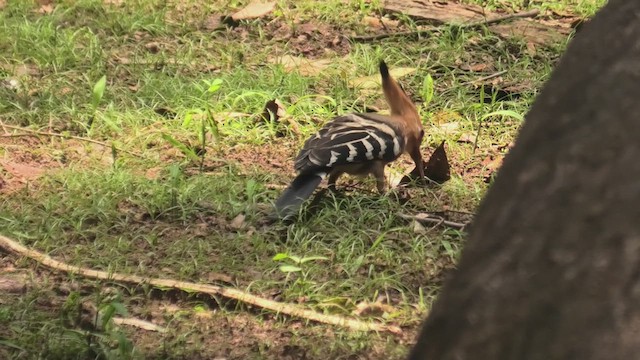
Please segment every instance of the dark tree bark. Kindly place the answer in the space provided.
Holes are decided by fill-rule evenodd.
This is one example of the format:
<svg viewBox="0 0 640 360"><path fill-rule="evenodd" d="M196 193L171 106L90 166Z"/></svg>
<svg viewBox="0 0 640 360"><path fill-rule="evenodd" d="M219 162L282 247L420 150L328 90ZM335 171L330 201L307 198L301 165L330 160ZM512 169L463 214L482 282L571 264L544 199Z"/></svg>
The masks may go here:
<svg viewBox="0 0 640 360"><path fill-rule="evenodd" d="M619 360L640 359L640 0L611 0L577 35L532 108L513 148L481 206L457 270L446 283L425 325L410 359L457 360L498 359L537 360L596 359Z"/></svg>

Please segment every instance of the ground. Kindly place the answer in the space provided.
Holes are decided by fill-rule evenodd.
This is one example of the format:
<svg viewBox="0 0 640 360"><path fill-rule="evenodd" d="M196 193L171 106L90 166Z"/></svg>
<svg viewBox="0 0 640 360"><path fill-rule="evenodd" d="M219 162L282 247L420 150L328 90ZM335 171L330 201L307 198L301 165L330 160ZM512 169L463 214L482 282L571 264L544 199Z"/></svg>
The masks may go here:
<svg viewBox="0 0 640 360"><path fill-rule="evenodd" d="M495 29L423 23L419 17L390 12L379 1L278 1L272 10L253 19L230 20L228 16L245 7L248 1L0 1L0 233L64 263L98 270L224 286L324 313L399 327L400 332L360 332L276 313L229 298L111 281L100 281L56 271L24 257L0 249L0 358L301 359L400 359L406 354L446 275L454 268L466 233L444 225L422 226L399 215L436 214L454 222L469 222L514 138L523 117L561 54L574 26L592 15L603 2L467 1L497 15L539 8L537 22L558 30L551 35L509 36L508 20ZM422 149L426 158L444 140L452 176L443 186L414 186L379 196L371 180L343 178L339 194L324 193L292 224L265 222L273 201L293 177L293 157L308 135L337 114L387 108L375 81L378 60L385 59L419 107L427 135ZM392 180L412 170L408 156L389 167ZM278 99L278 119L263 117L265 102ZM147 321L143 327L115 323L121 318ZM374 39L375 35L400 32L409 34Z"/></svg>

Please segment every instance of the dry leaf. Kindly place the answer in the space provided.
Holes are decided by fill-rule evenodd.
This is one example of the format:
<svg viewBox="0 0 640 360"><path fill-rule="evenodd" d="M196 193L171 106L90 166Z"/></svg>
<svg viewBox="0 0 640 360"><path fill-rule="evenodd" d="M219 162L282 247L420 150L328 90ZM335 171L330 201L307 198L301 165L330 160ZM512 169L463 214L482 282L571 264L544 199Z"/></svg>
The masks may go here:
<svg viewBox="0 0 640 360"><path fill-rule="evenodd" d="M419 234L426 234L427 232L427 231L426 227L416 220L413 220L412 225L414 226L412 226L414 233Z"/></svg>
<svg viewBox="0 0 640 360"><path fill-rule="evenodd" d="M272 121L276 122L287 114L286 113L284 106L278 99L273 99L266 102L263 112L261 115L261 121L268 122Z"/></svg>
<svg viewBox="0 0 640 360"><path fill-rule="evenodd" d="M445 123L438 125L438 127L446 132L449 132L454 131L460 128L460 123L458 122L449 122Z"/></svg>
<svg viewBox="0 0 640 360"><path fill-rule="evenodd" d="M162 107L160 106L153 109L155 113L163 117L170 119L174 119L177 115L177 113L173 110L167 107Z"/></svg>
<svg viewBox="0 0 640 360"><path fill-rule="evenodd" d="M49 14L53 12L54 8L52 4L44 4L39 8L37 12L41 14Z"/></svg>
<svg viewBox="0 0 640 360"><path fill-rule="evenodd" d="M319 74L327 68L331 64L331 60L327 59L320 59L314 60L288 55L280 57L271 61L277 64L281 64L284 68L284 70L289 72L296 71L301 75L306 76L311 76Z"/></svg>
<svg viewBox="0 0 640 360"><path fill-rule="evenodd" d="M160 46L158 42L150 42L146 44L145 47L149 52L154 53L154 54L159 52L160 48Z"/></svg>
<svg viewBox="0 0 640 360"><path fill-rule="evenodd" d="M476 135L476 134L467 133L463 133L456 141L456 142L461 143L471 143L471 144L475 143Z"/></svg>
<svg viewBox="0 0 640 360"><path fill-rule="evenodd" d="M442 142L434 151L427 162L423 162L425 177L434 182L440 184L444 183L450 179L450 167L444 145L445 145L445 141ZM419 172L416 166L411 173L402 179L399 184L402 185L408 184L419 178Z"/></svg>
<svg viewBox="0 0 640 360"><path fill-rule="evenodd" d="M473 65L468 64L464 64L460 66L460 69L467 71L475 72L479 72L484 70L488 68L490 66L489 65L484 63L480 63L478 64L471 64Z"/></svg>
<svg viewBox="0 0 640 360"><path fill-rule="evenodd" d="M153 167L155 168L150 168L145 171L145 178L149 179L150 180L154 180L158 179L162 170L162 168L158 167Z"/></svg>
<svg viewBox="0 0 640 360"><path fill-rule="evenodd" d="M208 273L206 277L207 282L211 283L222 282L231 284L234 282L232 277L228 275L220 273Z"/></svg>
<svg viewBox="0 0 640 360"><path fill-rule="evenodd" d="M238 112L221 112L213 115L216 119L220 117L226 119L233 119L252 116L250 114Z"/></svg>
<svg viewBox="0 0 640 360"><path fill-rule="evenodd" d="M381 28L382 26L382 22L379 18L370 16L365 16L362 21L363 24L374 28Z"/></svg>
<svg viewBox="0 0 640 360"><path fill-rule="evenodd" d="M436 112L432 115L432 121L435 123L439 124L451 122L454 122L454 120L458 120L462 119L462 117L458 112L447 110L444 110Z"/></svg>
<svg viewBox="0 0 640 360"><path fill-rule="evenodd" d="M482 163L483 167L488 170L492 172L498 169L499 169L502 164L503 158L502 156L492 157L494 156L489 156L483 160Z"/></svg>
<svg viewBox="0 0 640 360"><path fill-rule="evenodd" d="M536 55L536 45L532 42L527 42L526 46L527 52L528 55L532 57Z"/></svg>
<svg viewBox="0 0 640 360"><path fill-rule="evenodd" d="M272 12L275 8L276 2L259 2L253 2L248 5L244 8L230 16L235 21L259 18L264 16Z"/></svg>
<svg viewBox="0 0 640 360"><path fill-rule="evenodd" d="M236 230L242 229L246 224L245 223L245 215L241 213L242 214L238 214L230 223L230 227Z"/></svg>
<svg viewBox="0 0 640 360"><path fill-rule="evenodd" d="M164 305L161 305L160 307L162 311L166 313L173 314L178 312L182 310L182 308L174 304L168 304Z"/></svg>
<svg viewBox="0 0 640 360"><path fill-rule="evenodd" d="M379 17L365 16L362 21L363 24L372 28L379 29L384 28L389 29L393 29L398 27L400 23L398 20L393 20L386 17Z"/></svg>
<svg viewBox="0 0 640 360"><path fill-rule="evenodd" d="M286 124L287 128L295 134L299 135L303 133L301 132L300 128L300 124L291 116L287 116L282 119L281 120L282 124ZM284 134L279 131L276 134L276 136L284 136Z"/></svg>
<svg viewBox="0 0 640 360"><path fill-rule="evenodd" d="M424 170L425 172L425 176L436 183L441 184L449 180L450 178L450 167L444 145L445 145L445 141L442 141L440 145L435 149L433 153L428 160Z"/></svg>
<svg viewBox="0 0 640 360"><path fill-rule="evenodd" d="M392 188L397 186L401 181L404 176L402 172L390 166L386 166L385 169L385 176L387 180L387 181ZM410 170L407 168L402 170L407 171Z"/></svg>
<svg viewBox="0 0 640 360"><path fill-rule="evenodd" d="M369 76L357 78L349 81L349 85L362 89L370 89L377 88L381 86L381 81L380 76L378 74ZM405 76L415 72L417 70L416 68L402 67L392 68L389 72L393 78L398 79Z"/></svg>
<svg viewBox="0 0 640 360"><path fill-rule="evenodd" d="M205 20L203 24L203 29L210 31L213 31L222 27L223 27L222 22L222 18L220 14L213 14L208 16Z"/></svg>

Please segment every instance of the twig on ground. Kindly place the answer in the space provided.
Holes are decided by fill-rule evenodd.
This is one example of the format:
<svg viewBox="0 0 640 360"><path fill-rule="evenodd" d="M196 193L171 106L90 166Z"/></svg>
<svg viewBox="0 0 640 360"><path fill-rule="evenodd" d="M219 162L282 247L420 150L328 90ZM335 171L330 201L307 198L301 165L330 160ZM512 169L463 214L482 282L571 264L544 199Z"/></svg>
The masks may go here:
<svg viewBox="0 0 640 360"><path fill-rule="evenodd" d="M379 40L388 38L403 37L428 36L435 32L439 32L441 30L436 27L429 27L431 28L413 31L409 31L392 33L387 33L371 35L355 36L349 37L348 39L355 42L366 42ZM470 28L489 25L508 20L516 18L521 18L534 17L539 14L539 10L533 8L533 10L499 16L489 19L458 25L462 28Z"/></svg>
<svg viewBox="0 0 640 360"><path fill-rule="evenodd" d="M441 30L435 27L431 27L431 28L412 31L399 32L391 33L386 33L371 35L365 35L348 37L348 40L356 42L364 42L375 41L384 39L388 38L405 37L428 36L432 35L434 32L438 32Z"/></svg>
<svg viewBox="0 0 640 360"><path fill-rule="evenodd" d="M115 317L111 319L115 324L122 325L126 325L136 327L145 330L158 332L162 333L166 333L167 329L158 325L151 323L151 322L140 319L128 317L128 318Z"/></svg>
<svg viewBox="0 0 640 360"><path fill-rule="evenodd" d="M462 83L458 86L463 86L492 79L500 76L505 74L509 71L507 70L504 70L497 72L480 78Z"/></svg>
<svg viewBox="0 0 640 360"><path fill-rule="evenodd" d="M516 18L523 18L534 17L539 14L539 10L534 8L533 10L503 15L492 18L470 23L464 24L461 27L466 28L489 25L504 21L509 20Z"/></svg>
<svg viewBox="0 0 640 360"><path fill-rule="evenodd" d="M57 133L34 130L22 127L3 124L4 127L20 131L26 132L28 134L16 134L0 135L0 137L10 137L33 136L40 135L45 136L67 138L96 144L107 148L111 148L111 145L100 141L84 137L63 134ZM131 155L138 157L143 158L144 156L135 152L130 151L122 149L119 150Z"/></svg>
<svg viewBox="0 0 640 360"><path fill-rule="evenodd" d="M5 125L4 122L3 123L1 119L0 121L0 126L3 130L5 135L6 134L10 134Z"/></svg>
<svg viewBox="0 0 640 360"><path fill-rule="evenodd" d="M0 247L16 254L30 258L41 264L53 269L89 278L138 285L147 284L161 290L174 289L190 292L198 292L211 295L218 295L271 311L322 323L340 326L357 331L373 331L401 333L401 329L396 326L370 322L365 322L334 315L323 314L292 304L282 303L266 299L238 290L214 285L193 283L168 279L152 278L89 269L68 264L53 259L47 255L23 246L16 241L4 236L0 235Z"/></svg>
<svg viewBox="0 0 640 360"><path fill-rule="evenodd" d="M442 210L437 212L447 213L445 212L454 213L468 215L474 216L475 214L475 213L467 211L459 210L455 210L445 209L447 210Z"/></svg>
<svg viewBox="0 0 640 360"><path fill-rule="evenodd" d="M443 225L455 229L459 230L463 230L467 227L469 223L460 223L446 220L440 216L436 216L425 213L421 213L416 215L411 215L403 214L399 213L398 216L404 219L417 221L423 224L434 224L434 226Z"/></svg>
<svg viewBox="0 0 640 360"><path fill-rule="evenodd" d="M122 318L124 317L112 317L111 319L115 324L120 325L126 325L131 326L150 331L165 333L168 332L166 328L141 319L130 317ZM89 312L90 317L93 319L97 319L98 323L102 323L102 318L103 314L95 305L91 303L86 302L82 304L83 309ZM97 324L93 324L94 326Z"/></svg>

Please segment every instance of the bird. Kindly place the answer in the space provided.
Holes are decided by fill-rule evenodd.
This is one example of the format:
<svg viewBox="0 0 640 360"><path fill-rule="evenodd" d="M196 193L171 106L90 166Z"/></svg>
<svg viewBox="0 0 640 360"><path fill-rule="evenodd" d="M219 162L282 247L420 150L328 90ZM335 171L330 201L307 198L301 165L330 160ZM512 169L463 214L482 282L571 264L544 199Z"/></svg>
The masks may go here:
<svg viewBox="0 0 640 360"><path fill-rule="evenodd" d="M353 113L336 117L329 121L314 135L307 139L295 160L294 167L298 174L275 202L275 218L284 219L289 218L298 211L299 207L314 191L327 176L328 189L335 191L338 178L345 173L353 175L364 176L373 175L376 180L376 186L379 193L384 194L386 186L384 171L385 166L405 153L409 154L416 166L420 179L424 178L423 162L420 148L424 134L422 122L416 107L399 83L392 77L385 61L381 59L379 66L383 92L390 109L390 116L373 113Z"/></svg>

